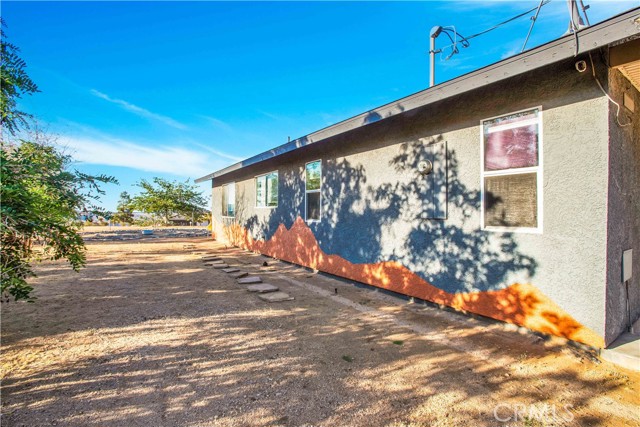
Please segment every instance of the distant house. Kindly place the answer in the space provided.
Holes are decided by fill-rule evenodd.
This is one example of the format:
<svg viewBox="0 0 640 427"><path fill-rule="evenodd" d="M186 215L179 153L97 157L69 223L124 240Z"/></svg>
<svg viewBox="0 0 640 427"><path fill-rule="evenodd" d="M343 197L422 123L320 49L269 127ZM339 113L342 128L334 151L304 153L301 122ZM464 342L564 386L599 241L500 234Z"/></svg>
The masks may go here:
<svg viewBox="0 0 640 427"><path fill-rule="evenodd" d="M212 180L214 237L281 259L370 285L599 347L609 345L640 313L640 9L635 9L578 32L567 36L328 127L198 179L196 183Z"/></svg>
<svg viewBox="0 0 640 427"><path fill-rule="evenodd" d="M132 215L134 221L143 220L153 220L153 215L145 212L139 211L134 211L133 210Z"/></svg>
<svg viewBox="0 0 640 427"><path fill-rule="evenodd" d="M210 223L207 221L196 221L195 218L183 216L184 215L175 215L169 219L169 224L175 226L206 226Z"/></svg>
<svg viewBox="0 0 640 427"><path fill-rule="evenodd" d="M169 224L175 226L187 226L192 225L191 220L190 218L187 218L183 216L177 216L177 215L170 218L169 219Z"/></svg>

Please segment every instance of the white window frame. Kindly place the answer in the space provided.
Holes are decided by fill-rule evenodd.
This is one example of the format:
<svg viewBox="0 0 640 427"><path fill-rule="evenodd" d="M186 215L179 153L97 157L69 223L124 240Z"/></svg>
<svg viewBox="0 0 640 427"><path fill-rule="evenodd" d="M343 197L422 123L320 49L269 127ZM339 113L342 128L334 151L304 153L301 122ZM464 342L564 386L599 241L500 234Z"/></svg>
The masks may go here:
<svg viewBox="0 0 640 427"><path fill-rule="evenodd" d="M227 187L232 186L233 186L234 200L233 207L234 205L234 215L232 216L222 214L222 208L221 210L221 214L222 218L235 218L236 214L236 204L237 200L236 193L236 183L234 182L230 182L232 183L228 183L221 186L222 193L221 194L221 203L224 199L224 191L225 193ZM224 210L228 213L227 209ZM221 208L223 207L225 206L221 206Z"/></svg>
<svg viewBox="0 0 640 427"><path fill-rule="evenodd" d="M487 118L480 120L480 150L481 205L480 226L482 230L497 232L540 234L543 232L543 188L544 184L543 179L543 114L542 105L507 113ZM494 171L485 171L485 158L484 123L488 121L507 116L534 110L538 110L538 115L537 119L523 121L498 127L502 129L525 126L537 122L538 128L538 165L533 167L513 168ZM485 226L485 177L523 174L528 173L536 173L537 185L536 193L537 199L537 227Z"/></svg>
<svg viewBox="0 0 640 427"><path fill-rule="evenodd" d="M255 205L256 209L273 209L278 207L279 203L279 197L280 195L278 190L278 197L276 201L276 206L270 206L266 205L268 198L266 179L265 180L265 205L260 207L259 203L257 191L258 188L257 183L259 178L269 176L267 175L276 174L277 180L277 185L279 186L279 170L275 170L264 174L258 175L254 177L255 195Z"/></svg>
<svg viewBox="0 0 640 427"><path fill-rule="evenodd" d="M321 193L323 182L323 173L322 160L318 159L305 163L304 174L305 198L304 212L305 216L305 222L320 222L322 218L322 197ZM307 190L306 185L307 176L306 173L307 169L307 165L316 162L320 162L320 188L317 190ZM308 209L307 202L308 204L307 197L307 193L320 193L319 210L319 215L318 219L308 219L307 216Z"/></svg>

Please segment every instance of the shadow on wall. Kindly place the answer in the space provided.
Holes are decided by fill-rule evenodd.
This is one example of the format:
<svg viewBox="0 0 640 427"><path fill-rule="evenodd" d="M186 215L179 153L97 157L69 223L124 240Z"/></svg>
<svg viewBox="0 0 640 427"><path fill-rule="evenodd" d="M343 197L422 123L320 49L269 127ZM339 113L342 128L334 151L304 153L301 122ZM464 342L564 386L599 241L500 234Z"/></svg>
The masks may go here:
<svg viewBox="0 0 640 427"><path fill-rule="evenodd" d="M492 233L480 230L479 217L481 206L480 190L469 188L459 180L457 155L453 150L448 153L448 200L449 217L454 220L428 220L427 203L417 204L426 199L430 190L428 182L416 172L419 162L427 156L426 149L428 145L421 143L402 144L399 154L388 163L399 173L412 174L412 180L405 183L388 184L375 191L375 199L389 204L389 208L383 214L382 223L393 221L397 217L406 217L411 224L411 230L402 244L395 247L392 257L403 261L404 265L438 287L449 292L469 292L495 290L505 286L511 275L527 281L533 276L537 268L535 259L519 251L517 242L511 233ZM429 144L442 141L442 136L430 139Z"/></svg>
<svg viewBox="0 0 640 427"><path fill-rule="evenodd" d="M540 291L529 283L537 268L536 260L521 252L513 235L509 233L488 233L479 229L480 191L467 187L459 178L459 167L455 151L446 152L446 173L428 180L418 172L418 163L427 157L433 145L444 141L441 135L413 143L402 144L397 155L377 170L368 172L362 165L355 165L345 159L327 159L323 161L322 221L307 224L301 218L304 214L304 183L301 171L281 174L280 205L265 219L247 215L243 205L244 195L238 196L237 221L226 226L228 240L235 245L326 272L466 311L525 326L538 331L561 336L599 347L602 341L600 337L577 322ZM447 190L447 220L431 219L434 187ZM388 176L386 183L374 185L367 183L367 174L374 181L373 173Z"/></svg>

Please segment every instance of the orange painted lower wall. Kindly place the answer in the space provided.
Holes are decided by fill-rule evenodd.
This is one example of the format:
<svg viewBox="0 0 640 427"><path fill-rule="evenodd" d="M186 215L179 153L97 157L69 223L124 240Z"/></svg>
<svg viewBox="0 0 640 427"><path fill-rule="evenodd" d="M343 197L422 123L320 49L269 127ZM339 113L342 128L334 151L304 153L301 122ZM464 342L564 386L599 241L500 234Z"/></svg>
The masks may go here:
<svg viewBox="0 0 640 427"><path fill-rule="evenodd" d="M231 244L262 253L269 256L335 275L468 312L523 326L540 332L563 337L595 347L600 348L604 346L604 339L593 331L580 324L532 284L515 283L502 290L467 293L448 293L434 286L399 263L392 261L380 262L372 264L354 264L339 256L323 253L312 231L300 217L289 230L282 223L272 237L268 240L254 240L244 228L237 224L223 226L225 237Z"/></svg>

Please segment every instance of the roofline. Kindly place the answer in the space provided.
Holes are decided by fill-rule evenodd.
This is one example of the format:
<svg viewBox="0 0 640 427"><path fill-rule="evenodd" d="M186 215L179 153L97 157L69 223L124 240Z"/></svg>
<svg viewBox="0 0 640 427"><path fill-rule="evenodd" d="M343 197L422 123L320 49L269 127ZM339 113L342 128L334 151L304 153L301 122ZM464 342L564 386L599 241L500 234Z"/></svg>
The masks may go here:
<svg viewBox="0 0 640 427"><path fill-rule="evenodd" d="M312 144L320 142L329 138L408 111L516 76L551 64L575 56L575 36L570 34L551 41L545 44L442 83L334 124L219 170L195 180L196 184L207 181ZM640 6L599 23L578 31L578 53L585 53L640 33Z"/></svg>

